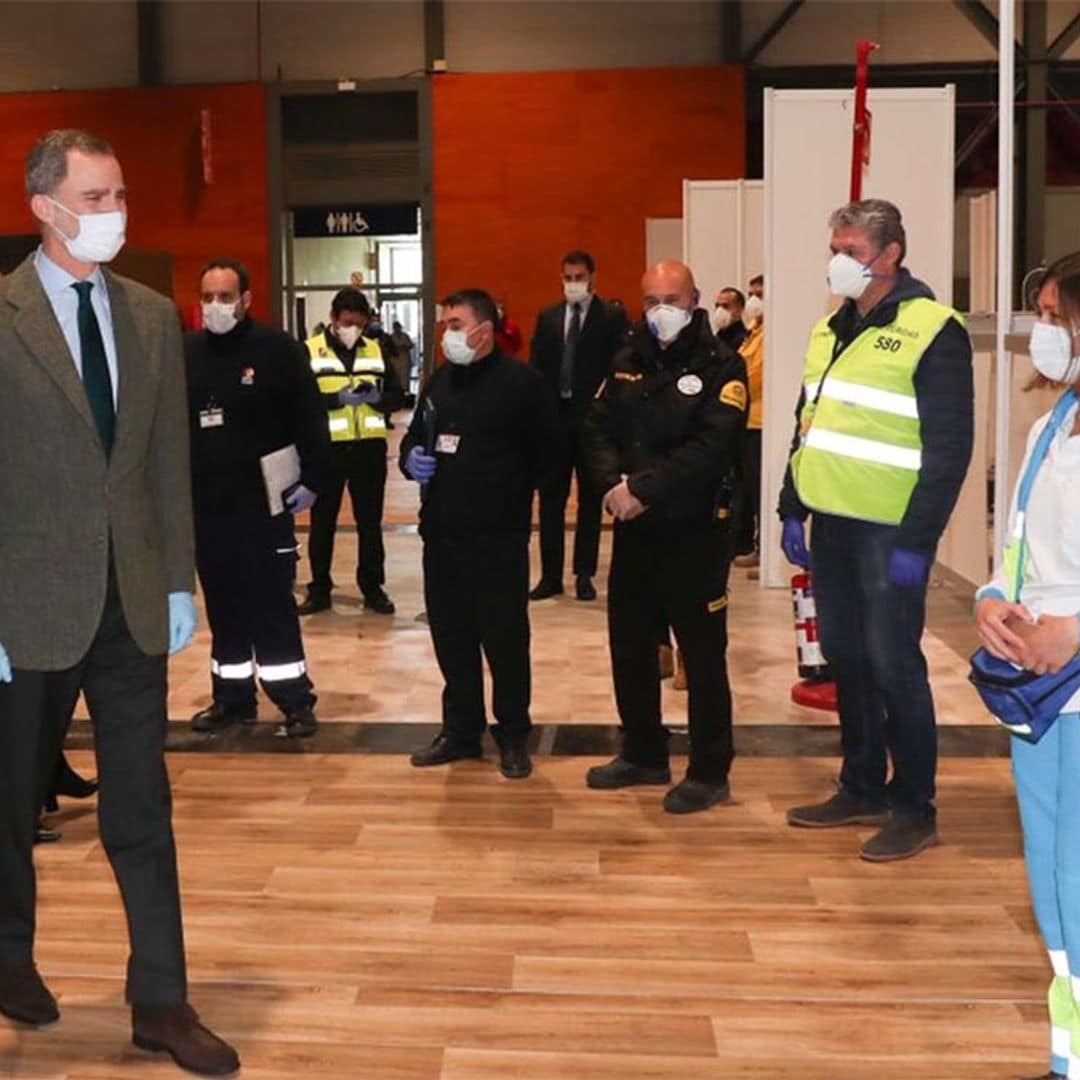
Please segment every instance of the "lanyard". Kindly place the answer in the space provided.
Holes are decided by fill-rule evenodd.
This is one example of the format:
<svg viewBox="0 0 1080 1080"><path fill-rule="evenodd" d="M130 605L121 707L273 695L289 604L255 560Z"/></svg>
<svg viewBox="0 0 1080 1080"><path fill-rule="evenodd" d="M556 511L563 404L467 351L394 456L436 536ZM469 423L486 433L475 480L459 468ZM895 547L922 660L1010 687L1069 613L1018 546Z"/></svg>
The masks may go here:
<svg viewBox="0 0 1080 1080"><path fill-rule="evenodd" d="M1080 401L1075 391L1071 387L1060 397L1034 447L1018 487L1016 517L1013 532L1013 540L1005 554L1006 571L1009 575L1013 602L1019 602L1026 566L1028 547L1026 539L1026 511L1039 472L1049 452L1050 446L1072 410Z"/></svg>

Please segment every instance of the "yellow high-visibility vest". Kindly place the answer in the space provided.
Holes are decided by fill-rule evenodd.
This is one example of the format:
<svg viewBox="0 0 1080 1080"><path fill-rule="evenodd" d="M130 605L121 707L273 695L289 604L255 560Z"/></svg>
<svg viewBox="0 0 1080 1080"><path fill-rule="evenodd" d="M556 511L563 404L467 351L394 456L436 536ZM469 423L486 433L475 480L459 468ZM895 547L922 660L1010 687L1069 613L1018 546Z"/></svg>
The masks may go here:
<svg viewBox="0 0 1080 1080"><path fill-rule="evenodd" d="M922 441L914 377L923 354L950 318L962 318L952 309L925 297L901 302L890 325L868 327L832 362L837 340L826 317L812 330L803 375L805 400L800 419L800 445L791 458L792 475L800 500L811 510L894 526L903 521L922 463Z"/></svg>
<svg viewBox="0 0 1080 1080"><path fill-rule="evenodd" d="M379 342L362 336L357 343L353 371L349 373L341 359L327 341L325 335L321 334L310 338L306 343L320 392L327 395L333 395L344 389L354 390L366 385L375 385L385 374L385 366ZM328 417L330 435L332 442L346 442L374 438L386 438L387 431L384 415L370 405L342 406L329 410Z"/></svg>

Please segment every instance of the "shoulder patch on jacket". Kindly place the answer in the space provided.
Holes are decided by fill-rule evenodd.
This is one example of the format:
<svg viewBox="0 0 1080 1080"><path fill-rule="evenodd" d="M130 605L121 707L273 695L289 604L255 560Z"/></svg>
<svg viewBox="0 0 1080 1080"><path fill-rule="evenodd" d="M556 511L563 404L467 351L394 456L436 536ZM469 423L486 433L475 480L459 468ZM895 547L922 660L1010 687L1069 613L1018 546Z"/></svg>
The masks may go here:
<svg viewBox="0 0 1080 1080"><path fill-rule="evenodd" d="M746 386L739 380L729 380L722 388L719 395L720 403L735 407L743 411L747 409L748 396Z"/></svg>

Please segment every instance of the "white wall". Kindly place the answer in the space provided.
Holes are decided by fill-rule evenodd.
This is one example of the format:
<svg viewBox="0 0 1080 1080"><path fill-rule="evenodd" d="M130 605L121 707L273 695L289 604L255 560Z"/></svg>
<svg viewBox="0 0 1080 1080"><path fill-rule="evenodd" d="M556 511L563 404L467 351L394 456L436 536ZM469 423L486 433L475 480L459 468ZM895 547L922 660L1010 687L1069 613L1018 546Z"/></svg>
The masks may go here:
<svg viewBox="0 0 1080 1080"><path fill-rule="evenodd" d="M769 91L766 100L765 233L766 313L762 527L763 585L784 586L789 573L779 551L776 506L788 456L808 334L814 323L832 307L824 279L828 255L827 215L847 200L849 188L852 93L847 91ZM952 87L917 90L871 90L868 102L874 118L874 146L871 167L864 181L863 196L889 198L901 206L908 235L908 265L947 304L952 290L954 109ZM918 168L913 170L909 147L919 145Z"/></svg>
<svg viewBox="0 0 1080 1080"><path fill-rule="evenodd" d="M692 269L701 294L701 305L711 310L717 292L728 285L745 291L749 279L763 271L764 260L763 209L763 181L720 181L686 180L683 185L683 258Z"/></svg>

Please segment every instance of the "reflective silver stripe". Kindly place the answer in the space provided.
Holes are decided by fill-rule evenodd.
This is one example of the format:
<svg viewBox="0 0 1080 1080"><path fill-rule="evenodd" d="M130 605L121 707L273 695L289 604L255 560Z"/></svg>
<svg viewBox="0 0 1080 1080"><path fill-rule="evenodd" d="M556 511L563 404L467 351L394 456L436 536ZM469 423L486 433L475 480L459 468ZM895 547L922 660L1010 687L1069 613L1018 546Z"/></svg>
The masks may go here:
<svg viewBox="0 0 1080 1080"><path fill-rule="evenodd" d="M921 450L890 445L863 438L825 430L815 425L808 431L805 446L863 461L917 471L921 468Z"/></svg>
<svg viewBox="0 0 1080 1080"><path fill-rule="evenodd" d="M223 679L248 679L254 676L255 666L251 661L231 664L221 664L217 660L211 659L211 673Z"/></svg>
<svg viewBox="0 0 1080 1080"><path fill-rule="evenodd" d="M804 383L805 399L807 403L812 403L816 400L819 387L820 387L820 381Z"/></svg>
<svg viewBox="0 0 1080 1080"><path fill-rule="evenodd" d="M917 400L904 394L828 377L825 381L821 394L822 399L826 398L849 404L865 406L879 411L918 420Z"/></svg>
<svg viewBox="0 0 1080 1080"><path fill-rule="evenodd" d="M350 425L347 417L331 417L329 420L329 430L333 432L334 431L347 430Z"/></svg>
<svg viewBox="0 0 1080 1080"><path fill-rule="evenodd" d="M385 365L381 358L375 358L357 357L353 370L353 374L383 374L385 370Z"/></svg>
<svg viewBox="0 0 1080 1080"><path fill-rule="evenodd" d="M384 429L386 425L382 416L369 414L364 416L363 421L364 428L379 429Z"/></svg>
<svg viewBox="0 0 1080 1080"><path fill-rule="evenodd" d="M1056 1057L1068 1059L1071 1053L1071 1042L1072 1034L1070 1028L1061 1028L1053 1025L1051 1029L1052 1037L1052 1054Z"/></svg>
<svg viewBox="0 0 1080 1080"><path fill-rule="evenodd" d="M293 663L270 665L258 665L258 677L265 682L273 682L297 678L306 674L306 664L303 660Z"/></svg>

